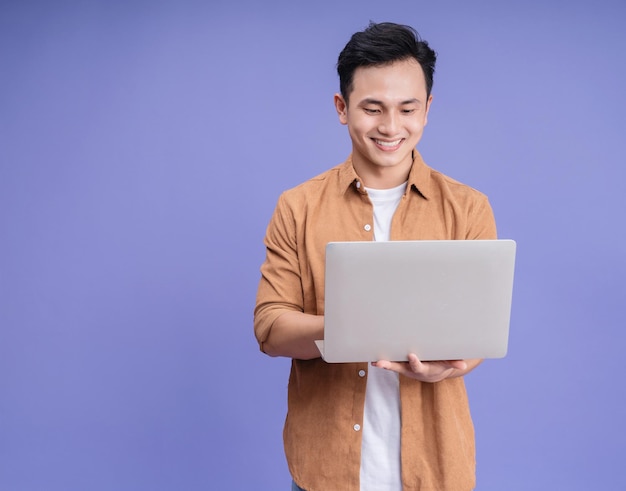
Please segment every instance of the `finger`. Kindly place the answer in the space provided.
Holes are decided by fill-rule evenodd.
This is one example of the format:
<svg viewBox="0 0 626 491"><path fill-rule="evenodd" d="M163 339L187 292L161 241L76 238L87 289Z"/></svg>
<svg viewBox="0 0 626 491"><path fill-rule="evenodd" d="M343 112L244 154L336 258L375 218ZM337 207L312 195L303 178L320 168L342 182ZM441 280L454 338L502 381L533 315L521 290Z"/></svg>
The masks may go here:
<svg viewBox="0 0 626 491"><path fill-rule="evenodd" d="M416 373L420 373L423 369L423 364L415 354L412 353L408 355L408 363L410 367L411 370Z"/></svg>
<svg viewBox="0 0 626 491"><path fill-rule="evenodd" d="M407 375L414 373L420 373L425 367L419 360L415 354L409 354L408 357L408 362L392 362L385 360L378 360L377 362L373 362L372 365L377 367Z"/></svg>
<svg viewBox="0 0 626 491"><path fill-rule="evenodd" d="M452 368L458 369L459 370L463 370L467 369L467 364L468 363L463 360L449 360L451 361L447 361L448 365Z"/></svg>
<svg viewBox="0 0 626 491"><path fill-rule="evenodd" d="M391 362L387 360L379 360L375 362L372 362L372 365L378 368L386 369L388 370L396 368L397 363Z"/></svg>
<svg viewBox="0 0 626 491"><path fill-rule="evenodd" d="M463 370L467 369L467 363L463 360L444 360L437 362L438 361L426 362L425 363L439 363L447 367L455 369ZM409 364L414 372L417 372L424 369L424 363L420 361L416 354L409 354L408 356Z"/></svg>
<svg viewBox="0 0 626 491"><path fill-rule="evenodd" d="M407 363L392 362L385 360L381 360L374 362L372 362L372 366L383 369L396 372L402 374L407 375L411 373L407 366Z"/></svg>

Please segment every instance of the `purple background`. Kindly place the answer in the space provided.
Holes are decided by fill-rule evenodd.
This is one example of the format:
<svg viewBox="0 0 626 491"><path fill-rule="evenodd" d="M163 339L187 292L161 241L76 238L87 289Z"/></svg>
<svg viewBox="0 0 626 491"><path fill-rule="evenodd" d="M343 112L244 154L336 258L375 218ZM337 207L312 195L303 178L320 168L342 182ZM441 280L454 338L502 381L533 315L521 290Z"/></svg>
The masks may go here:
<svg viewBox="0 0 626 491"><path fill-rule="evenodd" d="M280 192L344 160L350 148L347 130L338 123L331 101L338 84L334 69L336 57L351 34L373 20L413 24L439 53L430 120L420 148L428 164L489 194L502 237L518 240L518 256L509 356L488 362L467 378L477 432L479 491L625 489L624 346L625 260L624 133L626 126L626 5L620 1L524 2L413 1L104 1L41 2L17 1L0 3L0 489L9 491L289 489L281 439L289 361L260 355L252 331L252 315L265 228Z"/></svg>

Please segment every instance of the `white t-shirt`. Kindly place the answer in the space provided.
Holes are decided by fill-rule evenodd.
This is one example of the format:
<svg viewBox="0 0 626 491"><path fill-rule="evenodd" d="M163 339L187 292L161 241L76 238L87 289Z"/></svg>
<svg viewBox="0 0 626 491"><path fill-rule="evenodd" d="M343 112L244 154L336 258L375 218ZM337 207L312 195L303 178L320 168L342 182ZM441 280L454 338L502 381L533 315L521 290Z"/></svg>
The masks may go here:
<svg viewBox="0 0 626 491"><path fill-rule="evenodd" d="M368 371L362 431L362 441L360 479L360 491L402 491L400 451L401 423L399 388L399 375L395 372L374 367L370 365ZM376 241L389 241L392 217L408 185L405 183L395 188L382 190L365 188L374 207L374 236Z"/></svg>

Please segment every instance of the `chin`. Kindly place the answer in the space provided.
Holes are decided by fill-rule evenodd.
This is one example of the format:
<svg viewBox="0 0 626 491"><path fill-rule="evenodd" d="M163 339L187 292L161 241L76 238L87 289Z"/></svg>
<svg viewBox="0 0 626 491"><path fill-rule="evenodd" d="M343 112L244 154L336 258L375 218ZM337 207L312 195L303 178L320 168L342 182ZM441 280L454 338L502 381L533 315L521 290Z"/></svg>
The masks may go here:
<svg viewBox="0 0 626 491"><path fill-rule="evenodd" d="M390 167L388 168L394 167L401 166L406 163L412 161L411 154L407 154L409 155L404 155L400 157L389 158L385 159L380 159L373 161L380 167Z"/></svg>

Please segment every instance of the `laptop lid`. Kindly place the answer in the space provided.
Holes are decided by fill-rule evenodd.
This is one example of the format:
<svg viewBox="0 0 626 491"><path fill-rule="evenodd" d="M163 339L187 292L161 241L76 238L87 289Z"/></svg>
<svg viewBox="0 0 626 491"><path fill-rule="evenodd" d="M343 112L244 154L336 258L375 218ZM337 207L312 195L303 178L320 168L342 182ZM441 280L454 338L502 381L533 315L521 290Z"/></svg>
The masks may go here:
<svg viewBox="0 0 626 491"><path fill-rule="evenodd" d="M435 240L437 241L331 242L326 248L324 340L315 341L326 362L358 362L383 360L406 361L409 353L415 353L422 361L504 357L507 353L516 245L513 240Z"/></svg>

